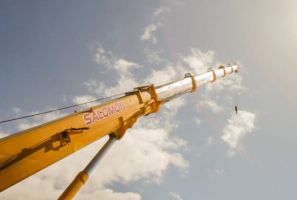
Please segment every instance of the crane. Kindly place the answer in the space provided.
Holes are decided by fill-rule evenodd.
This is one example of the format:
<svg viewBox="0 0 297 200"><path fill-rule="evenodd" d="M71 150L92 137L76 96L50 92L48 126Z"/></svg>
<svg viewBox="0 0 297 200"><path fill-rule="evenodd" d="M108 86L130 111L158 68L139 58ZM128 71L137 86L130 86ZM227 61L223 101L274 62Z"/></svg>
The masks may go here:
<svg viewBox="0 0 297 200"><path fill-rule="evenodd" d="M160 107L167 102L183 94L194 92L199 86L207 83L216 81L218 78L222 78L239 70L237 65L226 66L222 65L215 69L210 68L207 72L197 75L186 73L183 78L158 85L150 85L138 87L122 96L111 100L99 105L86 109L38 126L28 129L0 139L0 192L10 187L28 177L66 157L89 144L105 136L109 135L109 139L85 168L77 175L73 181L58 199L72 199L79 190L82 185L84 185L96 164L112 144L123 137L127 129L132 127L139 117L145 116L159 111Z"/></svg>

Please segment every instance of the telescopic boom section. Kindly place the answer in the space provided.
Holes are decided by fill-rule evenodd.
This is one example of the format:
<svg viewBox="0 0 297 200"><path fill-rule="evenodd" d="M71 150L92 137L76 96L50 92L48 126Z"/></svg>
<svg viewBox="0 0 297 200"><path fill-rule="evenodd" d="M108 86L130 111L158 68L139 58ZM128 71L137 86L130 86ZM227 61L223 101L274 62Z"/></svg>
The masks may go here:
<svg viewBox="0 0 297 200"><path fill-rule="evenodd" d="M107 135L110 135L119 140L125 133L128 128L131 128L138 118L142 116L157 112L162 104L170 100L183 94L195 91L198 86L209 82L213 82L217 79L238 71L238 66L235 65L227 67L221 66L218 68L196 76L188 73L183 79L173 81L157 86L152 85L135 88L133 91L127 93L122 97L110 101L67 116L0 139L0 192L26 178L31 175L56 162L93 142Z"/></svg>
<svg viewBox="0 0 297 200"><path fill-rule="evenodd" d="M199 86L209 82L213 82L217 80L216 79L224 77L229 74L233 73L234 72L238 72L239 68L237 65L235 65L228 67L220 66L214 70L213 69L209 69L209 71L200 75L195 76L189 73L187 73L183 79L175 81L170 82L166 84L158 86L156 86L156 92L160 101L167 101L172 99L183 94L190 92L194 92L197 88Z"/></svg>

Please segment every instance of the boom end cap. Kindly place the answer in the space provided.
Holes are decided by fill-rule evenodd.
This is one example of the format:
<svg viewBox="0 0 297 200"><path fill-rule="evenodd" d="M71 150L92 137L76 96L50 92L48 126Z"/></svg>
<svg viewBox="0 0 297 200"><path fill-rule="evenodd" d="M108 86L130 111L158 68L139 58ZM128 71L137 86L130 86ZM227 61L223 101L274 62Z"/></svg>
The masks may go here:
<svg viewBox="0 0 297 200"><path fill-rule="evenodd" d="M235 63L232 67L233 71L236 73L240 72L239 71L239 66L236 64Z"/></svg>

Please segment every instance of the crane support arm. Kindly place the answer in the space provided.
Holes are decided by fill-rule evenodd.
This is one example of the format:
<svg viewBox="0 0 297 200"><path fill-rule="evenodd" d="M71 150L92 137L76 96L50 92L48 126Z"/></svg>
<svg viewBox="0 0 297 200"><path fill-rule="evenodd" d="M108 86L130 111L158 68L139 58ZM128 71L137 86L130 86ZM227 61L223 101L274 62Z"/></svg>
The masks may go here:
<svg viewBox="0 0 297 200"><path fill-rule="evenodd" d="M214 81L217 79L238 71L238 66L234 65L229 67L221 67L203 74L195 76L191 74L187 74L183 79L173 81L157 86L152 85L135 88L133 91L129 92L124 96L73 114L64 117L0 139L0 192L39 171L73 153L91 143L107 135L112 135L117 139L122 138L128 128L131 128L139 117L159 111L160 105L170 100L183 94L195 91L197 87L203 84Z"/></svg>

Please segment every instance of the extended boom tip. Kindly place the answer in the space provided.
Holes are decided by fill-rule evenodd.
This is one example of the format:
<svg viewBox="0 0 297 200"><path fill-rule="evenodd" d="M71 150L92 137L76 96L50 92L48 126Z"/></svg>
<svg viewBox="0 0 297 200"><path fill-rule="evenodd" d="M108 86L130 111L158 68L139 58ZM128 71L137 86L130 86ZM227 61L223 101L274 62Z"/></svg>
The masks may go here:
<svg viewBox="0 0 297 200"><path fill-rule="evenodd" d="M235 73L236 71L236 74L239 70L239 66L236 64L235 63L232 67Z"/></svg>

